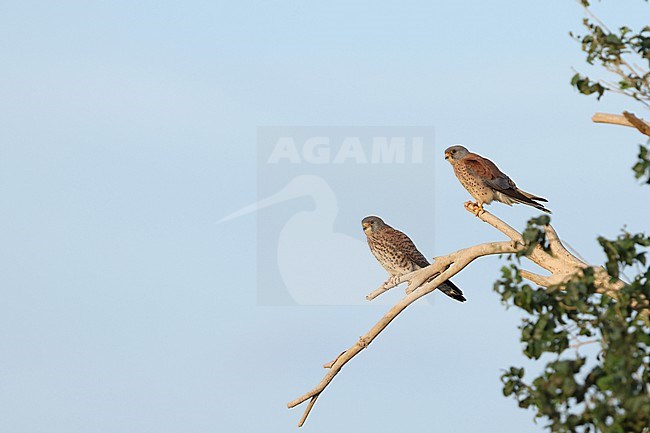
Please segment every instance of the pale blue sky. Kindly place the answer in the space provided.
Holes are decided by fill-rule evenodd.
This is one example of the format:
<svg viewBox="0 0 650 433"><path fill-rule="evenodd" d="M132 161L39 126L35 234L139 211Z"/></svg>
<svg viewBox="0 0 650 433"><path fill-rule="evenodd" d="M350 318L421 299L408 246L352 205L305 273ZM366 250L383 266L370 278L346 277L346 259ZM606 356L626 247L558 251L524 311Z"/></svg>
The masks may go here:
<svg viewBox="0 0 650 433"><path fill-rule="evenodd" d="M594 111L642 110L610 95L600 102L579 95L568 85L574 67L584 70L583 56L567 31L579 30L582 14L576 2L447 1L331 2L89 1L36 2L23 0L0 3L0 240L0 404L2 433L293 432L304 408L286 410L286 403L314 386L325 372L320 366L356 340L380 317L386 307L261 307L256 303L256 218L264 218L263 212L216 226L217 219L256 200L256 130L261 125L433 125L438 158L430 161L431 182L415 189L408 208L397 207L373 190L377 202L341 210L335 227L360 240L359 220L369 213L387 214L427 249L428 257L501 236L462 210L467 194L457 185L440 151L457 142L493 159L528 190L548 197L558 232L589 261L602 262L595 236L614 236L622 225L641 231L647 226L647 191L637 187L630 171L640 137L634 130L590 123ZM346 367L318 402L304 430L371 432L414 431L508 433L542 431L532 424L532 415L501 395L500 368L527 362L519 354L517 314L503 309L491 287L502 263L495 258L476 262L455 279L470 300L462 305L440 298L427 307L405 312L371 347ZM626 2L626 13L616 12L612 0L598 7L603 18L637 25L649 16L645 2ZM517 228L536 213L528 208L494 205L490 208ZM435 197L434 215L414 214L418 197L427 202ZM376 267L358 272L382 276ZM373 278L361 294L381 283Z"/></svg>

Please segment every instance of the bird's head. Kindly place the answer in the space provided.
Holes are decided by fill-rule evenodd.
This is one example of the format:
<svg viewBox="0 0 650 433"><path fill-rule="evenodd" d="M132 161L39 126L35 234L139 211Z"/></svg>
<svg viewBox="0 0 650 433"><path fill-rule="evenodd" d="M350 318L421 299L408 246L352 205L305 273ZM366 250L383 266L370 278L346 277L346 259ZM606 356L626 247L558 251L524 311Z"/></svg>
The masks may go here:
<svg viewBox="0 0 650 433"><path fill-rule="evenodd" d="M455 145L446 149L444 154L446 160L452 161L450 160L458 160L463 158L470 152L464 147L459 145Z"/></svg>
<svg viewBox="0 0 650 433"><path fill-rule="evenodd" d="M381 227L386 226L382 219L376 216L367 216L362 221L362 225L363 229L366 234L372 233Z"/></svg>

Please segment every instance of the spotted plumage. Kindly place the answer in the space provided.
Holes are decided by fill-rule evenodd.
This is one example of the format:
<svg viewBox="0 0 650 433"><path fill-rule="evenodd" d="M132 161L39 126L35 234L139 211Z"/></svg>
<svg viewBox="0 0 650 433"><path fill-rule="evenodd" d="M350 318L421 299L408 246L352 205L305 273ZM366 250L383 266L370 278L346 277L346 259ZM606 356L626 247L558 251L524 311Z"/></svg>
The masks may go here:
<svg viewBox="0 0 650 433"><path fill-rule="evenodd" d="M361 221L371 251L385 270L394 278L427 266L431 263L422 255L408 236L386 224L381 218L374 216L368 216ZM449 280L440 285L438 289L448 296L461 302L466 300L461 290Z"/></svg>
<svg viewBox="0 0 650 433"><path fill-rule="evenodd" d="M451 164L456 176L467 191L474 197L480 210L482 210L484 204L488 204L495 200L510 205L514 203L520 203L528 205L547 213L552 213L538 202L547 202L547 200L519 189L514 182L497 167L492 161L470 152L462 146L456 145L445 150L445 157Z"/></svg>

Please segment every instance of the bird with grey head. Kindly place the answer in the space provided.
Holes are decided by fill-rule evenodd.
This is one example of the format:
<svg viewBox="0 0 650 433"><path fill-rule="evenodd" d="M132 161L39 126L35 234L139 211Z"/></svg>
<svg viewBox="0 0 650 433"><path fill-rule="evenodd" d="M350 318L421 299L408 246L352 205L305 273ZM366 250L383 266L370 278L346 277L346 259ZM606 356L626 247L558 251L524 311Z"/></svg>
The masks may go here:
<svg viewBox="0 0 650 433"><path fill-rule="evenodd" d="M469 152L464 146L456 145L445 149L445 158L452 165L454 173L462 185L476 201L477 216L484 211L483 206L497 200L510 206L515 203L525 204L547 213L552 213L539 202L547 202L546 199L524 191L518 188L513 180L500 170L492 161L477 154Z"/></svg>

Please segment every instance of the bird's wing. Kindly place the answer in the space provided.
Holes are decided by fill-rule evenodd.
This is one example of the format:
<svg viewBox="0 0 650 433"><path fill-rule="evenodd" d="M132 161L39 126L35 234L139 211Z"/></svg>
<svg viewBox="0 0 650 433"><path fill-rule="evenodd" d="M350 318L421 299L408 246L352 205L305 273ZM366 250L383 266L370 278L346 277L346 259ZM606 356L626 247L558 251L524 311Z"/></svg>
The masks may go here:
<svg viewBox="0 0 650 433"><path fill-rule="evenodd" d="M496 165L491 161L476 154L470 153L463 160L467 166L470 172L482 180L485 185L509 197L517 202L530 205L545 212L551 212L534 200L547 202L546 199L532 195L521 190L515 184L507 175L500 171Z"/></svg>
<svg viewBox="0 0 650 433"><path fill-rule="evenodd" d="M491 161L476 154L470 153L463 160L470 172L482 180L484 184L490 187L501 191L515 188L516 187L513 181L506 175Z"/></svg>
<svg viewBox="0 0 650 433"><path fill-rule="evenodd" d="M390 238L391 242L395 245L397 251L401 252L405 256L407 260L416 264L422 268L428 266L429 262L419 250L408 236L402 232L391 227L387 234Z"/></svg>

